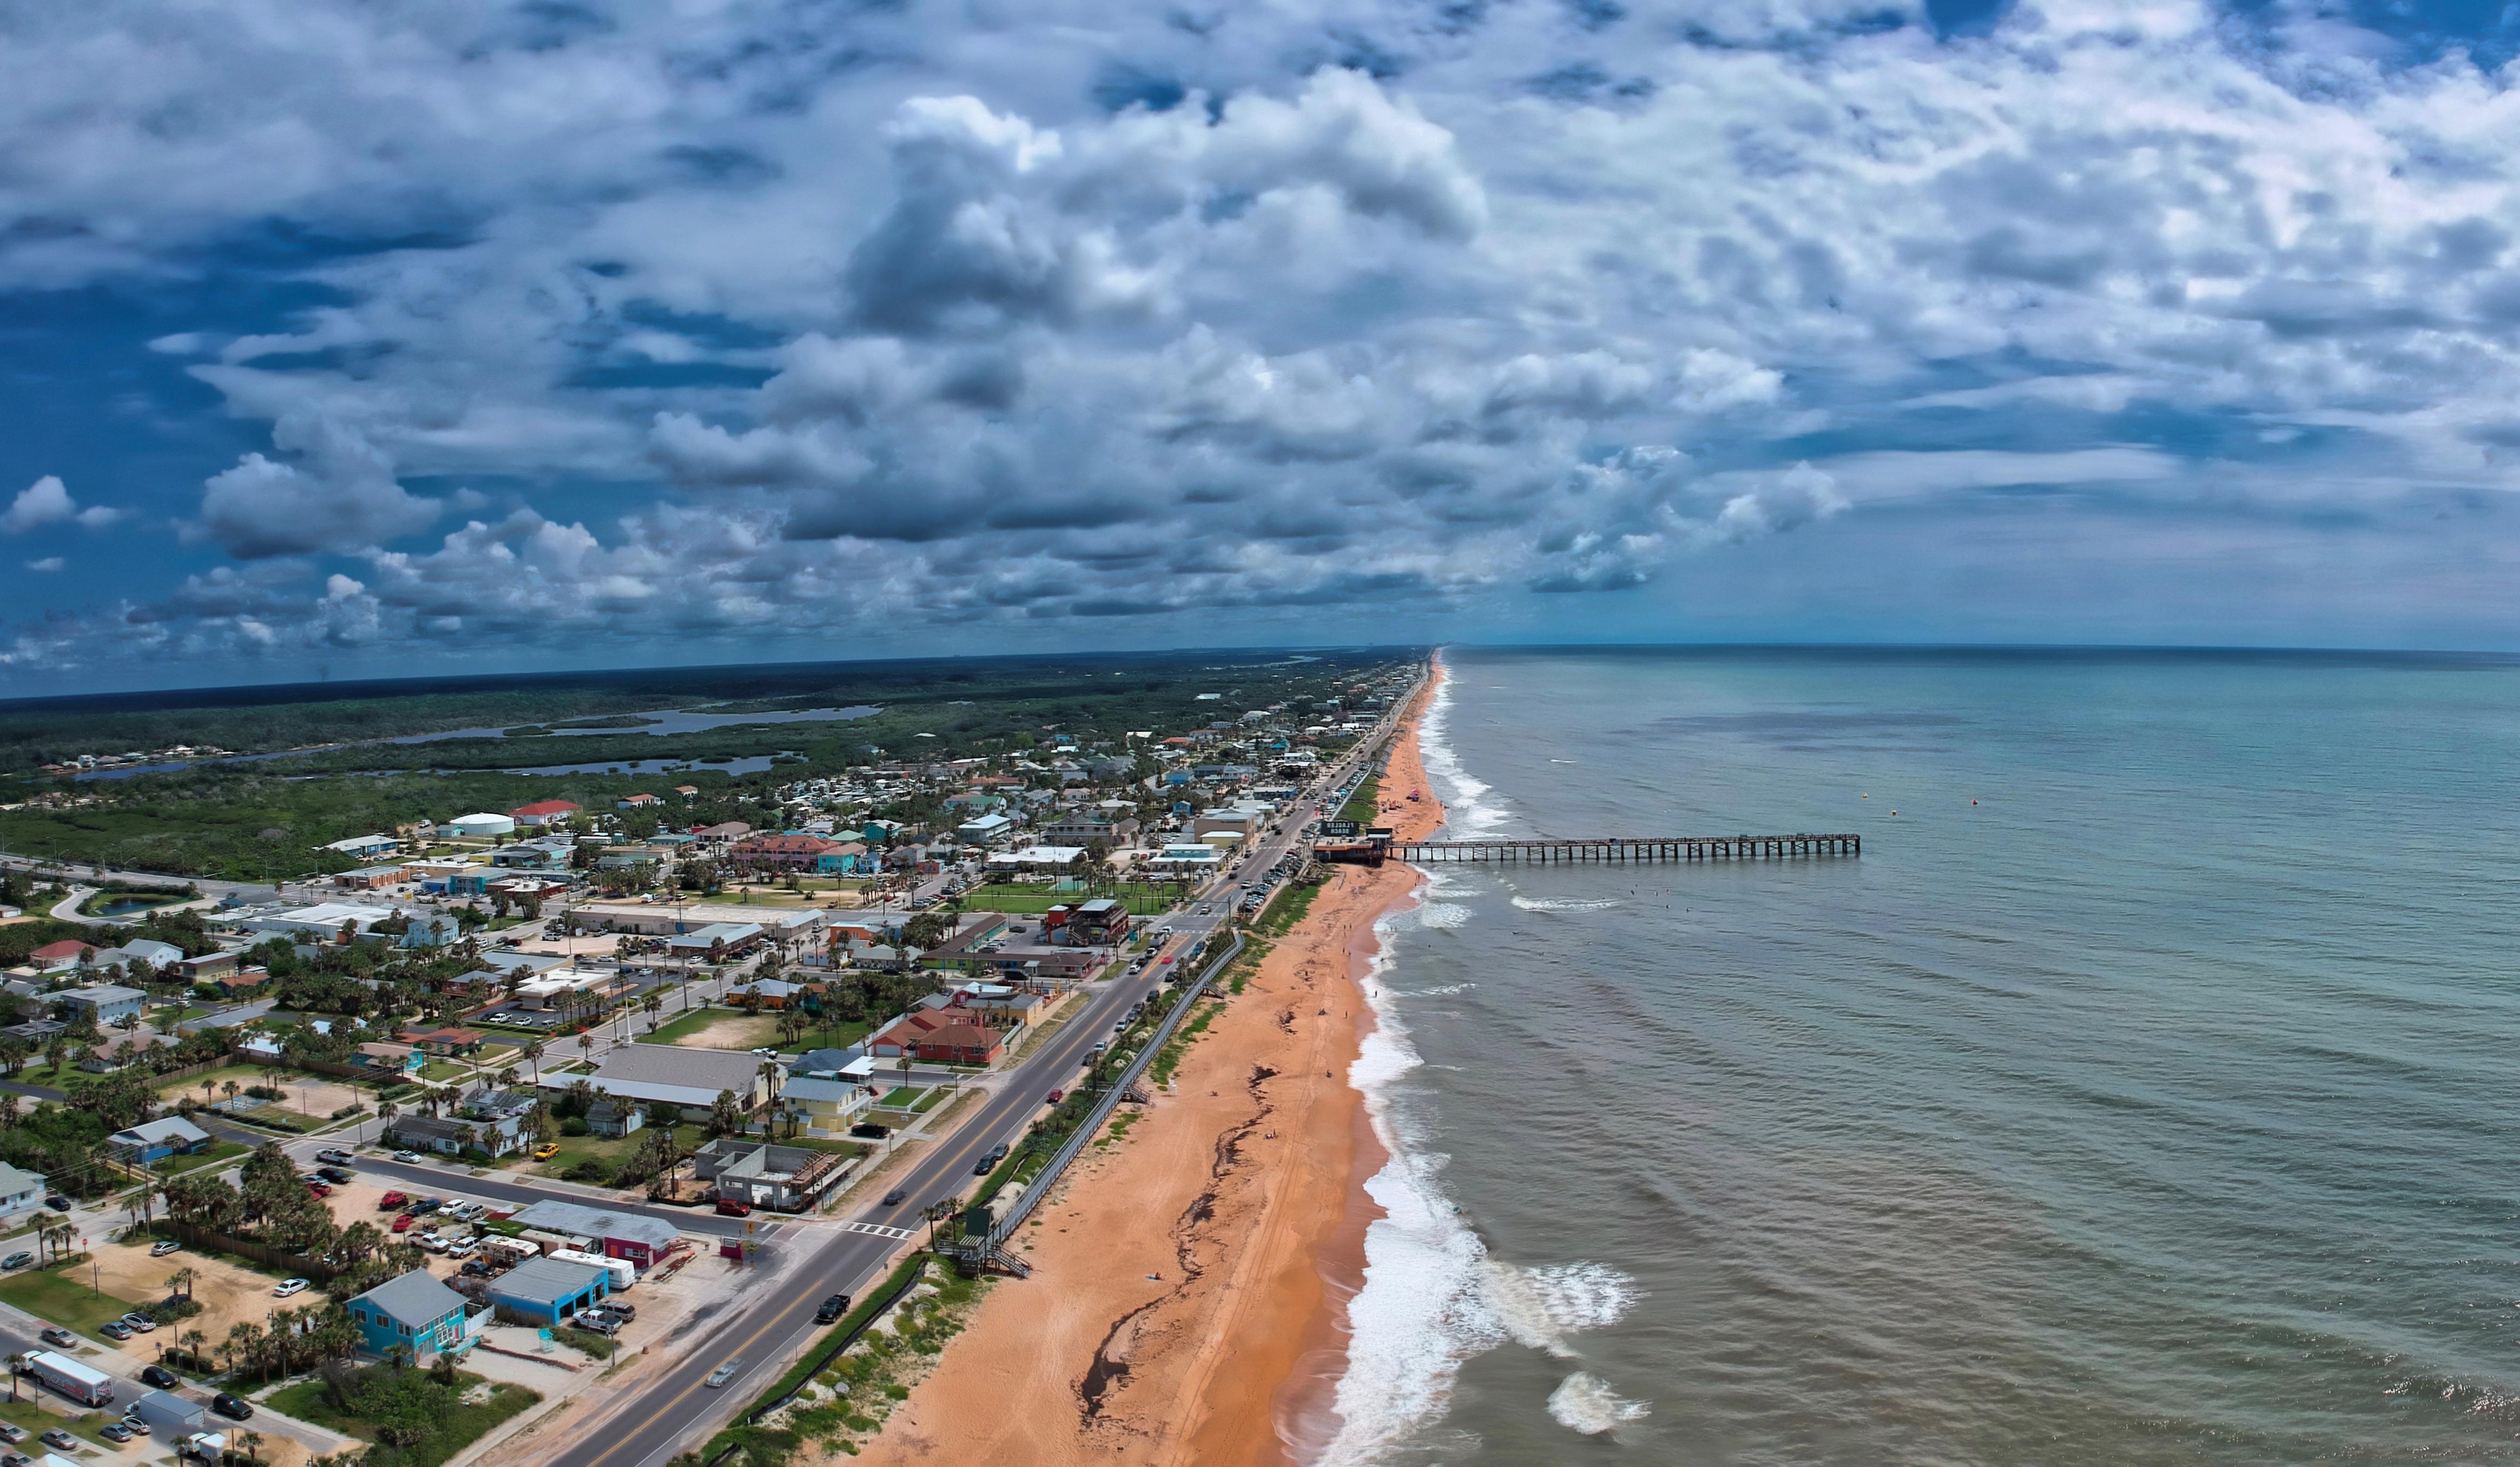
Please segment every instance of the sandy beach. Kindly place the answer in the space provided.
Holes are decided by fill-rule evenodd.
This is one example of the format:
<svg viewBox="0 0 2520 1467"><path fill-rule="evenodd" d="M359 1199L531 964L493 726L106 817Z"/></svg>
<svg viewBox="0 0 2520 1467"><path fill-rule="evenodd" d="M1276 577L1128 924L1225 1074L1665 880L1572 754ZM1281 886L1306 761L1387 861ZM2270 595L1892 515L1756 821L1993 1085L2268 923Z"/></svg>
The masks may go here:
<svg viewBox="0 0 2520 1467"><path fill-rule="evenodd" d="M993 1459L1042 1463L1254 1464L1289 1461L1288 1435L1310 1436L1340 1364L1345 1304L1363 1274L1363 1235L1374 1210L1361 1185L1383 1162L1347 1073L1372 1017L1356 982L1372 953L1374 920L1410 898L1418 876L1398 862L1375 868L1341 867L1186 1056L1169 1090L1133 1123L1126 1139L1089 1154L1023 1234L1032 1278L1000 1288L857 1460L900 1465ZM1427 790L1416 739L1420 694L1381 780L1385 820L1403 839L1421 838L1442 822L1442 810Z"/></svg>

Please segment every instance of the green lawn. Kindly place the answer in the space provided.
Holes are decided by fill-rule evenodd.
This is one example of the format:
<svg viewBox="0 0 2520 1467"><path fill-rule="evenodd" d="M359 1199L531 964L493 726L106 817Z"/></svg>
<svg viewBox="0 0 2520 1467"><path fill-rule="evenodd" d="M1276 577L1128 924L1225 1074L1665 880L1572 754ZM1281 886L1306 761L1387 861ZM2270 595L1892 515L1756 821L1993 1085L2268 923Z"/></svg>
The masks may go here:
<svg viewBox="0 0 2520 1467"><path fill-rule="evenodd" d="M477 1404L433 1404L424 1417L433 1425L426 1441L404 1447L373 1446L359 1458L366 1467L438 1467L501 1423L538 1403L543 1398L531 1389L507 1383L491 1383L489 1400ZM324 1381L301 1382L271 1393L264 1400L275 1411L372 1442L377 1440L379 1424L336 1409L326 1398ZM457 1398L485 1383L482 1377L458 1371L455 1392ZM409 1372L424 1379L426 1372Z"/></svg>
<svg viewBox="0 0 2520 1467"><path fill-rule="evenodd" d="M1338 820L1355 822L1362 825L1369 826L1379 823L1380 814L1378 806L1378 775L1369 775L1360 782L1355 791L1334 818Z"/></svg>
<svg viewBox="0 0 2520 1467"><path fill-rule="evenodd" d="M0 1301L86 1335L96 1335L98 1326L135 1309L139 1302L94 1291L86 1280L72 1276L83 1271L78 1265L61 1265L50 1268L22 1270L0 1280Z"/></svg>
<svg viewBox="0 0 2520 1467"><path fill-rule="evenodd" d="M211 1145L197 1153L172 1155L160 1158L151 1164L151 1169L162 1176L171 1176L225 1162L248 1153L250 1148L231 1140L215 1139Z"/></svg>
<svg viewBox="0 0 2520 1467"><path fill-rule="evenodd" d="M470 1073L467 1068L444 1059L432 1058L426 1062L420 1073L420 1079L431 1084L443 1084L451 1082Z"/></svg>
<svg viewBox="0 0 2520 1467"><path fill-rule="evenodd" d="M108 1450L116 1449L100 1435L99 1429L116 1417L102 1411L81 1411L68 1417L49 1411L36 1402L39 1398L67 1406L68 1399L45 1391L30 1379L20 1387L21 1398L17 1402L0 1401L0 1417L38 1435L47 1430L62 1428ZM39 1452L48 1450L30 1439L22 1449Z"/></svg>
<svg viewBox="0 0 2520 1467"><path fill-rule="evenodd" d="M857 1044L867 1036L873 1026L861 1021L836 1021L806 1030L796 1045L788 1046L791 1051L814 1048L840 1048Z"/></svg>
<svg viewBox="0 0 2520 1467"><path fill-rule="evenodd" d="M560 1152L550 1162L536 1163L523 1156L512 1159L512 1163L545 1176L561 1177L580 1161L595 1160L613 1168L632 1156L645 1141L648 1132L644 1129L626 1137L616 1138L588 1135L563 1137L559 1140ZM676 1142L686 1154L698 1149L706 1139L704 1128L695 1124L686 1124L675 1128Z"/></svg>

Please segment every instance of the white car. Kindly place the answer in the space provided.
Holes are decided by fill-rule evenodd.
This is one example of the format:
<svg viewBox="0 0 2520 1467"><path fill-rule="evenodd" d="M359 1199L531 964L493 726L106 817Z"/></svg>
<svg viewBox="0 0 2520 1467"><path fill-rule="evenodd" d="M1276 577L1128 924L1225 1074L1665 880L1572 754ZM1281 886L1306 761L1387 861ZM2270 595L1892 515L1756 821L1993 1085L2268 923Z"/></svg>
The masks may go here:
<svg viewBox="0 0 2520 1467"><path fill-rule="evenodd" d="M393 1159L398 1162L409 1163L420 1163L423 1159L418 1153L408 1150L398 1150L393 1153Z"/></svg>
<svg viewBox="0 0 2520 1467"><path fill-rule="evenodd" d="M311 1287L311 1281L305 1278L299 1277L285 1280L275 1287L273 1292L275 1297L286 1298L292 1297L306 1290Z"/></svg>
<svg viewBox="0 0 2520 1467"><path fill-rule="evenodd" d="M414 1244L426 1252L439 1254L445 1252L447 1244L435 1233L421 1233L413 1239Z"/></svg>

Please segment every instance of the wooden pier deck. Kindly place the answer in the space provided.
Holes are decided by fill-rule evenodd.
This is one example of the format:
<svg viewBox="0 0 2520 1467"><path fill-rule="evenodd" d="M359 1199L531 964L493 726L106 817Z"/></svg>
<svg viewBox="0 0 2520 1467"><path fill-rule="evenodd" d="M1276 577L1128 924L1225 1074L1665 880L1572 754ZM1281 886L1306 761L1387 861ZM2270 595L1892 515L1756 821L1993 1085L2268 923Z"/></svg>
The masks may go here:
<svg viewBox="0 0 2520 1467"><path fill-rule="evenodd" d="M1412 862L1474 862L1509 864L1642 863L1861 856L1861 836L1853 833L1574 839L1393 842L1386 848L1389 856Z"/></svg>

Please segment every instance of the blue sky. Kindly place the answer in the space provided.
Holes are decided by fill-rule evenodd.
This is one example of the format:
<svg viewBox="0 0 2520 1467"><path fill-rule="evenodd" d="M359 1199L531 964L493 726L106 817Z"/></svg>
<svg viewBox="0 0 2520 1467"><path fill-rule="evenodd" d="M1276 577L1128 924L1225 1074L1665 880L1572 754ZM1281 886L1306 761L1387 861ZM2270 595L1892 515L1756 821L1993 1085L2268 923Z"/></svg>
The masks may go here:
<svg viewBox="0 0 2520 1467"><path fill-rule="evenodd" d="M14 17L0 32L0 124L19 145L1 181L0 693L467 670L1237 643L1619 639L2038 641L2513 647L2513 453L2520 445L2520 99L2508 87L2520 18L2485 4L1698 0L1275 0L1266 4L303 4L249 0L205 10L105 2Z"/></svg>

